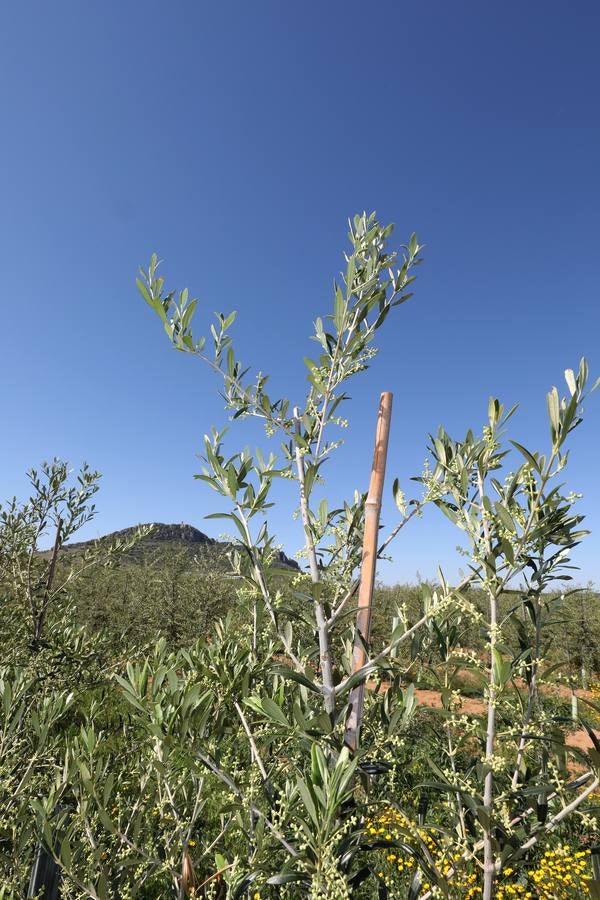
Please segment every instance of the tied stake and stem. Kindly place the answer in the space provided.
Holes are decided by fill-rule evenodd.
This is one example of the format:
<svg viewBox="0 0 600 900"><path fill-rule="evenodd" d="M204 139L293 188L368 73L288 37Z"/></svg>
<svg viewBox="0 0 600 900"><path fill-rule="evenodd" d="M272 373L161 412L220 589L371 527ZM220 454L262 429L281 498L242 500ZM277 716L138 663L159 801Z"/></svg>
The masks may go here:
<svg viewBox="0 0 600 900"><path fill-rule="evenodd" d="M367 662L367 650L370 638L372 602L376 571L379 525L390 429L393 396L391 392L383 392L380 399L373 461L368 495L365 505L365 521L356 630L354 642L352 662L352 674L358 672ZM364 680L351 690L346 721L345 743L353 752L358 750L363 712L365 684Z"/></svg>

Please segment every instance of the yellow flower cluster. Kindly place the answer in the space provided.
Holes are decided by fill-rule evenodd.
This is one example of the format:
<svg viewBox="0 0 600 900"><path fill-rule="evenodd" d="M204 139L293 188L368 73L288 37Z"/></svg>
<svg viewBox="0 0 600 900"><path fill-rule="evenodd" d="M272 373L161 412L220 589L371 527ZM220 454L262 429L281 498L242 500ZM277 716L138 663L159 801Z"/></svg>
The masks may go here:
<svg viewBox="0 0 600 900"><path fill-rule="evenodd" d="M474 900L482 895L482 888L477 883L479 876L477 872L472 872L469 874L461 874L459 882L456 882L457 888L460 889L466 900Z"/></svg>
<svg viewBox="0 0 600 900"><path fill-rule="evenodd" d="M451 870L451 864L440 851L432 837L426 830L414 824L396 809L389 807L374 817L367 820L366 825L367 834L379 840L390 841L402 840L406 841L412 837L420 846L424 845L431 854L435 854L437 858L436 863L445 875ZM414 858L409 855L405 857L400 856L395 853L389 853L386 857L387 861L400 876L414 872L416 864ZM421 890L426 891L430 888L430 884L426 882L421 885ZM379 877L384 878L384 872L379 872ZM456 855L455 862L459 860L461 855Z"/></svg>
<svg viewBox="0 0 600 900"><path fill-rule="evenodd" d="M412 823L400 812L394 808L388 807L376 816L367 820L366 825L366 831L371 836L388 841L406 839L406 831L418 837L430 852L437 850L435 842L428 832Z"/></svg>
<svg viewBox="0 0 600 900"><path fill-rule="evenodd" d="M527 879L525 883L510 880L516 873L510 866L502 870L496 892L496 900L510 900L515 897L524 900L573 900L590 895L589 884L592 880L589 850L575 851L566 843L546 851L536 867L526 872ZM448 875L453 867L461 861L461 853L450 855L447 849L437 845L429 833L409 820L400 812L390 807L367 820L366 831L369 836L381 841L389 841L417 839L425 845L434 858L437 869L443 875ZM481 875L479 871L464 872L456 871L452 879L452 884L461 900L476 900L482 896ZM391 850L386 855L386 861L399 876L413 874L416 866L414 858L410 855L402 856ZM426 891L431 887L427 882L421 885L421 891ZM384 872L379 872L379 876L384 879Z"/></svg>
<svg viewBox="0 0 600 900"><path fill-rule="evenodd" d="M395 854L390 854L386 857L388 862L395 866L397 868L398 872L403 873L414 867L414 860L411 856L406 859L399 857Z"/></svg>
<svg viewBox="0 0 600 900"><path fill-rule="evenodd" d="M565 844L545 852L537 867L528 872L528 884L503 884L498 889L497 896L498 900L506 900L513 897L520 897L535 900L539 898L552 898L552 900L569 900L590 895L589 883L592 879L589 867L589 850L574 852L569 845ZM513 870L508 868L503 871L503 876L510 876Z"/></svg>

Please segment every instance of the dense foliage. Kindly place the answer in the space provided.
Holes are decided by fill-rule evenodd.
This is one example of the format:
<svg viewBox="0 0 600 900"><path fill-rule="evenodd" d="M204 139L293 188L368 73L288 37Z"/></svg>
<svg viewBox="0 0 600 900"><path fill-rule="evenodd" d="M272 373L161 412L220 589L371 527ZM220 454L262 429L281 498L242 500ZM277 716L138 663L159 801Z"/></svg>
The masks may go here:
<svg viewBox="0 0 600 900"><path fill-rule="evenodd" d="M435 584L377 590L372 635L356 633L355 620L365 516L365 496L348 484L349 498L330 503L324 497L325 464L339 449L347 382L366 370L376 350L373 341L392 310L407 299L422 249L413 234L399 259L387 248L393 229L364 214L351 222L344 276L334 287L333 312L315 323L316 359L305 359L309 388L302 408L267 393L267 376L251 377L234 353L230 332L236 316L219 314L208 341L190 330L197 303L185 291L166 293L155 256L137 284L178 350L192 354L218 374L235 428L251 415L264 421L267 438L279 437L279 452L226 451L224 430L205 435L202 479L214 489L222 518L235 534L226 570L177 552L131 561L126 554L147 532L69 556L63 546L91 515L99 476L85 466L73 482L66 464L56 460L31 475L32 495L26 502L11 501L0 510L1 624L5 641L0 676L0 897L15 898L42 890L41 870L59 873L64 898L267 897L303 898L560 897L600 896L600 878L594 869L600 745L593 729L598 708L592 692L596 661L597 594L556 589L571 579L569 553L584 536L575 496L564 489L569 434L580 424L588 379L586 363L566 372L566 397L553 388L548 396L549 446L543 454L506 437L515 413L492 398L482 430L457 440L441 429L430 439L428 461L410 501L394 480L399 520L378 550L382 555L405 526L416 527L424 504L435 504L461 531L467 577L452 586L441 571ZM300 513L305 535L301 573L277 568L278 544L268 524L274 478L289 480L291 514ZM346 746L349 700L358 684L368 686L359 712L358 749ZM353 669L352 650L357 643L366 650L367 662Z"/></svg>

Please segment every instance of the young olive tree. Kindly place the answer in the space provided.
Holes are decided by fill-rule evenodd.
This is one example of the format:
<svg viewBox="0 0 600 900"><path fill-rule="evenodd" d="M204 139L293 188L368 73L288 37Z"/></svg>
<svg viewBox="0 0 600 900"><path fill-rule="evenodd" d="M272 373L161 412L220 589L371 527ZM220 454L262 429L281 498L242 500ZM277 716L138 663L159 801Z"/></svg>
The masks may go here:
<svg viewBox="0 0 600 900"><path fill-rule="evenodd" d="M246 451L225 457L221 431L205 437L205 468L199 476L234 507L228 512L212 514L233 522L238 533L240 553L233 556L235 571L257 590L271 623L294 670L303 674L307 664L297 656L290 627L285 627L264 573L273 560L274 539L265 520L253 534L253 519L269 510L269 491L274 477L293 477L296 481L311 585L307 597L312 604L318 642L319 681L312 682L323 698L323 707L333 725L348 683L335 684L332 632L357 588L353 578L360 556L364 497L359 494L338 509L330 510L325 500L314 510L311 496L324 464L342 441L328 437L331 427L345 424L340 415L349 379L366 370L377 351L372 341L392 310L412 296L413 269L419 264L421 249L413 233L400 259L386 247L394 226L382 226L373 214L354 217L349 233L351 246L341 284L333 283L333 312L324 319L316 318L312 340L319 346L316 360L305 357L309 389L302 406L267 394L268 376L261 373L253 380L235 354L230 333L236 314L218 314L210 330L211 340L194 336L191 325L198 301L190 298L187 290L166 292L155 255L137 283L142 296L160 318L168 336L177 350L190 353L209 365L222 378L227 407L233 419L253 416L263 420L268 434L280 434L282 456L256 454L256 460Z"/></svg>
<svg viewBox="0 0 600 900"><path fill-rule="evenodd" d="M102 634L89 635L74 617L77 588L85 574L94 568L111 562L134 541L97 545L72 554L64 546L95 513L93 498L98 489L99 474L84 464L74 479L66 462L55 459L28 473L32 489L30 497L22 502L15 498L0 506L0 630L2 634L2 657L0 664L0 887L6 900L24 896L24 885L34 858L46 859L47 849L41 842L44 828L35 828L35 806L41 798L55 795L54 785L75 723L93 712L97 727L106 719L106 692L110 685L110 667L116 662Z"/></svg>
<svg viewBox="0 0 600 900"><path fill-rule="evenodd" d="M565 493L560 481L568 461L567 438L581 422L588 377L588 365L582 360L576 375L571 369L565 372L568 396L561 399L555 386L547 396L551 444L546 455L531 451L516 441L510 442L522 463L500 478L509 450L503 441L505 427L517 407L506 411L496 398L489 401L488 422L479 438L469 431L463 441L455 441L441 428L431 440L430 451L435 466L423 479L435 503L467 537L471 571L470 584L481 589L488 605L484 615L467 604L462 608L485 630L487 660L468 660L477 672L487 672L486 713L481 743L484 755L472 773L481 781L482 792L474 790L468 779L458 778L454 765L455 752L449 727L449 790L469 798L469 808L480 824L481 836L469 850L483 870L483 898L492 900L497 877L503 867L519 865L528 851L569 814L574 812L600 784L594 767L588 774L586 788L567 803L569 779L564 765L552 784L547 757L564 753L564 739L540 704L539 683L544 662L542 649L548 590L563 581L571 581L569 554L587 532L580 528L583 517L573 510L578 495ZM519 811L527 808L532 788L536 790L544 817L532 829ZM515 584L521 578L518 603L501 619L499 601L507 586ZM514 656L505 638L507 624L516 626L521 650ZM521 676L528 690L520 711L515 699L521 695L508 689ZM546 822L549 795L562 807ZM460 835L468 843L464 811L459 801ZM454 742L460 742L464 723L455 722ZM528 632L522 619L530 618L533 628Z"/></svg>
<svg viewBox="0 0 600 900"><path fill-rule="evenodd" d="M118 540L109 545L98 543L75 557L65 567L61 552L74 535L96 515L96 507L92 501L99 488L100 474L84 463L74 479L67 462L56 458L49 462L43 462L39 470L33 468L27 473L32 489L30 497L22 503L15 497L0 507L0 578L13 603L6 603L4 613L9 614L19 608L21 615L12 623L20 632L26 617L31 649L35 651L49 644L44 636L49 612L67 599L77 581L93 568L110 562L139 539L141 533L135 532L128 542ZM52 549L46 550L41 546L50 541Z"/></svg>
<svg viewBox="0 0 600 900"><path fill-rule="evenodd" d="M316 358L305 358L309 388L302 404L268 394L268 377L261 372L253 379L235 353L230 332L236 314L217 314L208 339L194 334L191 326L197 303L187 292L166 291L155 255L136 283L143 297L159 317L173 346L202 360L222 379L226 406L234 420L253 416L262 420L268 435L279 434L281 453L251 456L247 450L226 456L222 430L204 437L205 467L199 475L230 505L230 510L211 514L234 524L238 543L232 555L233 572L256 594L255 622L266 616L283 657L278 674L320 698L320 725L312 752L326 760L327 779L340 771L351 772L357 763L341 753L344 741L343 728L351 688L360 684L430 616L411 627L397 629L386 647L357 671L352 672L352 637L347 625L357 587L356 571L361 555L365 495L355 490L353 500L331 509L325 500L313 503L313 490L322 480L323 466L342 443L330 430L346 424L341 417L348 381L366 370L377 351L373 341L392 310L410 298L415 267L421 262L421 248L414 233L399 256L387 248L393 226L382 226L374 215L362 214L350 222L350 248L341 282L333 282L333 310L325 319L317 318L311 338L319 348ZM302 619L293 619L270 575L276 544L265 517L270 505L270 490L275 477L287 477L296 481L298 506L304 532L308 576L295 596L305 603ZM394 487L403 518L379 549L381 553L421 505L415 500L409 512L398 487ZM339 828L339 808L346 795L344 786L328 815ZM250 694L245 702L264 715L266 701ZM315 634L315 646L310 645L310 634Z"/></svg>
<svg viewBox="0 0 600 900"><path fill-rule="evenodd" d="M77 575L74 570L58 583L56 579L58 558L63 545L95 514L95 506L90 502L98 489L99 474L84 464L77 476L76 484L70 484L68 463L55 458L51 463L43 462L40 471L33 469L28 472L33 494L23 504L14 499L0 508L0 563L2 579L7 584L28 615L32 650L39 648L43 641L43 633L49 608L63 595L69 584ZM52 539L52 550L43 554L39 544Z"/></svg>

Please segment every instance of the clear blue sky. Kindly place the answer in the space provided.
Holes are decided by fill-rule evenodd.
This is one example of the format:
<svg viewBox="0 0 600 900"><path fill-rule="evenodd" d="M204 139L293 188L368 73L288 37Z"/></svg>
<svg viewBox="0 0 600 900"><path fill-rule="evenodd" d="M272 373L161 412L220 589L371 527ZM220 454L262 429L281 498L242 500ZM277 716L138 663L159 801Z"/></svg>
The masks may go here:
<svg viewBox="0 0 600 900"><path fill-rule="evenodd" d="M416 295L391 321L376 364L354 392L346 447L329 476L333 499L367 487L379 391L395 392L394 420L388 474L407 485L424 460L426 434L443 422L452 433L481 425L490 393L521 405L513 436L530 446L547 442L545 391L585 354L598 375L600 252L599 3L505 2L356 3L135 2L98 4L60 1L5 4L1 14L0 99L2 112L0 233L3 319L0 354L4 425L0 447L0 497L24 493L26 468L51 455L89 462L104 473L98 516L86 537L141 521L187 521L217 536L220 522L203 522L203 515L215 509L214 494L193 478L203 433L223 420L216 382L197 362L169 350L164 333L133 287L137 266L159 251L169 282L190 288L202 299L205 321L214 309L239 309L236 335L243 360L271 373L281 392L301 399L310 322L329 307L331 280L341 266L347 216L365 208L397 223L398 240L416 230L427 248ZM594 532L578 553L582 581L600 580L598 447L600 442L600 391L573 443L569 487L586 493L582 507ZM434 575L439 560L452 575L458 566L453 529L433 510L394 548L395 562L381 570L386 581ZM298 529L281 511L272 523L290 553L301 543ZM392 525L395 511L387 501L383 517Z"/></svg>

